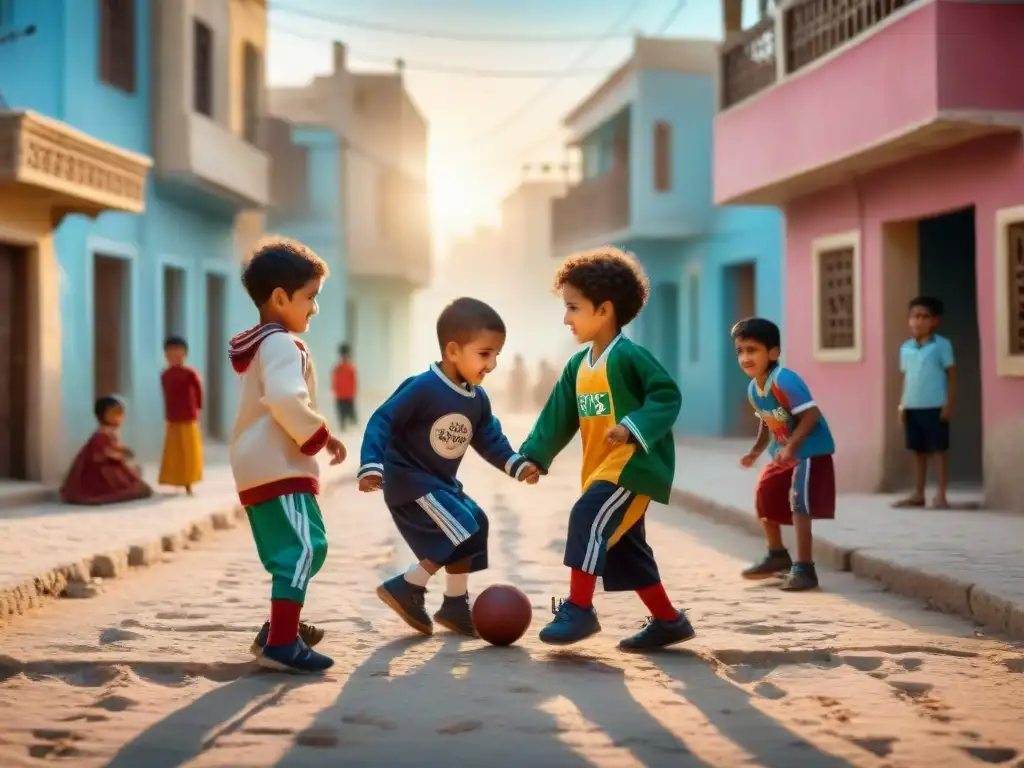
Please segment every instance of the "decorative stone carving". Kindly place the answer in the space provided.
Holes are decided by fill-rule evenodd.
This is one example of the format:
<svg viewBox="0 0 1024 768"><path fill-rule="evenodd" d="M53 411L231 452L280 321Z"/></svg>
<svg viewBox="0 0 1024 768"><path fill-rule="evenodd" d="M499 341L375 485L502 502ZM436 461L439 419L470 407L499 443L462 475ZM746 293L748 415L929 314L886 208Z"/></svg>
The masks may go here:
<svg viewBox="0 0 1024 768"><path fill-rule="evenodd" d="M147 157L121 149L93 138L62 123L29 111L0 112L0 181L12 181L56 192L65 197L60 206L67 210L93 214L103 210L118 210L139 213L145 208L145 179L152 162Z"/></svg>

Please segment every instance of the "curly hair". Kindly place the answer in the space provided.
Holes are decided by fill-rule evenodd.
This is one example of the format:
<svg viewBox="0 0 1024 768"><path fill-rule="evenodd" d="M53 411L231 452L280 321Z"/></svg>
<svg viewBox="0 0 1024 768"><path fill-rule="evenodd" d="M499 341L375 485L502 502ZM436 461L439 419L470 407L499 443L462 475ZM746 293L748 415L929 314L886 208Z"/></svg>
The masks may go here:
<svg viewBox="0 0 1024 768"><path fill-rule="evenodd" d="M571 285L596 307L606 301L611 302L615 315L615 320L620 329L634 320L646 303L650 290L649 279L634 255L611 245L568 256L554 277L554 290L559 293L566 284Z"/></svg>

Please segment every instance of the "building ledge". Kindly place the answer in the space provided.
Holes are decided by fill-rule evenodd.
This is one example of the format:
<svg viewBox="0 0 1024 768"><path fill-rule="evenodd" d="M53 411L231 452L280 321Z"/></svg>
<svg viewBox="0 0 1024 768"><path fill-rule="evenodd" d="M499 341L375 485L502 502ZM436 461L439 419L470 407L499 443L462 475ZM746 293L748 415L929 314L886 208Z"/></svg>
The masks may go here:
<svg viewBox="0 0 1024 768"><path fill-rule="evenodd" d="M145 183L152 161L147 157L101 141L64 123L27 110L19 111L0 111L0 182L24 185L50 199L54 208L64 213L80 213L93 216L108 210L141 213L145 207Z"/></svg>

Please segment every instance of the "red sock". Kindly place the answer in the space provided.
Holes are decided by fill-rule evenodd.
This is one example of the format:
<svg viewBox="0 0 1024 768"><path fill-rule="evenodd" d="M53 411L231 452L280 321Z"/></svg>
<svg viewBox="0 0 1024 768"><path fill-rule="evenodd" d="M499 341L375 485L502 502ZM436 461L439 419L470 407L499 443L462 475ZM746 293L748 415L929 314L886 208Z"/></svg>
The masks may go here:
<svg viewBox="0 0 1024 768"><path fill-rule="evenodd" d="M271 604L271 621L267 645L275 646L280 645L288 645L292 643L298 638L300 617L302 606L298 603L290 600L280 599L272 599Z"/></svg>
<svg viewBox="0 0 1024 768"><path fill-rule="evenodd" d="M636 591L644 603L654 618L664 621L673 621L678 618L679 613L673 606L663 585L659 583Z"/></svg>
<svg viewBox="0 0 1024 768"><path fill-rule="evenodd" d="M581 608L588 609L592 607L597 578L595 574L590 574L580 570L572 569L571 571L569 600L575 605Z"/></svg>

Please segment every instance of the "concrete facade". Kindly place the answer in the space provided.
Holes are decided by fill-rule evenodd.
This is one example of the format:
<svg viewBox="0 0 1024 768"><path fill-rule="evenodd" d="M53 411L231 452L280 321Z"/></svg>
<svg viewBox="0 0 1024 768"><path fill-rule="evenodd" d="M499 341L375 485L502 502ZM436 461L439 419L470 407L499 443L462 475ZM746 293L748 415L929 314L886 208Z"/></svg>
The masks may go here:
<svg viewBox="0 0 1024 768"><path fill-rule="evenodd" d="M651 300L628 333L651 350L677 379L684 394L684 406L677 427L685 435L749 434L755 428L745 396L746 380L736 363L728 328L739 318L758 313L783 325L781 283L782 218L777 211L759 206L715 207L711 195L713 120L716 107L716 45L705 41L636 38L633 57L567 117L566 124L573 133L572 145L580 149L583 179L554 203L554 256L611 242L636 254L651 278Z"/></svg>
<svg viewBox="0 0 1024 768"><path fill-rule="evenodd" d="M763 90L723 110L716 122L716 197L723 202L738 200L780 204L786 215L786 292L795 299L787 302L785 347L788 363L809 380L836 433L839 486L852 491L887 491L907 485L909 470L896 410L900 399L899 345L907 336L907 301L920 293L936 295L946 303L941 332L952 340L958 361L958 396L952 419L951 478L983 488L987 505L1024 511L1024 496L1018 479L1024 421L1024 149L1021 137L1024 91L1002 75L1008 62L1024 63L1017 41L1024 32L1024 8L1015 4L932 1L914 3L860 32L859 36L795 72L779 65L779 78ZM838 293L827 272L839 259L850 280ZM839 341L828 329L838 319L850 331ZM850 408L850 392L856 392L857 408Z"/></svg>
<svg viewBox="0 0 1024 768"><path fill-rule="evenodd" d="M231 334L256 321L255 313L238 283L242 213L263 206L268 185L266 157L258 147L259 134L242 135L237 114L247 114L250 126L258 126L262 97L266 8L263 0L193 0L155 4L138 0L131 7L132 26L104 25L104 3L13 3L14 25L36 24L37 34L0 50L0 89L11 107L35 109L134 155L153 156L154 171L142 191L143 202L128 213L109 212L93 217L67 215L53 236L60 330L60 427L49 433L60 470L44 474L47 481L56 484L69 458L96 425L92 410L94 397L116 391L129 405L124 438L144 461L160 454L163 418L159 376L163 363L162 341L170 332L184 335L190 342L190 362L202 375L208 392L203 424L209 439L224 439L230 429L235 404L225 346ZM210 115L200 114L194 91L199 22L208 30L215 59L207 72L213 107ZM115 35L121 62L132 74L115 85L103 59L109 35ZM249 52L245 79L233 61L247 42Z"/></svg>

